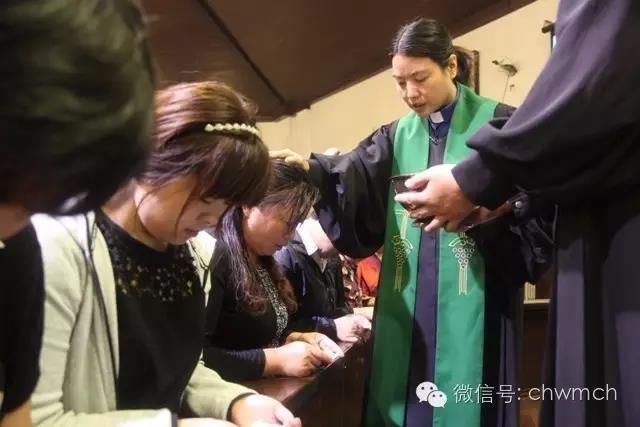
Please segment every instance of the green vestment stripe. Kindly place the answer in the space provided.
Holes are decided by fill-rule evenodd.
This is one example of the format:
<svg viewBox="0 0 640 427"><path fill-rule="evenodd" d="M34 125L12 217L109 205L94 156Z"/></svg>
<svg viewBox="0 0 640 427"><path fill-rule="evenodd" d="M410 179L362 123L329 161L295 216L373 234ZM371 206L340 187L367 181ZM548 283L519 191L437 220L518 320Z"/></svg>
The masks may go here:
<svg viewBox="0 0 640 427"><path fill-rule="evenodd" d="M433 425L439 427L480 426L480 408L478 403L455 403L456 385L476 387L481 384L484 335L484 264L472 240L461 234L439 231L439 259L435 383L448 397L448 402L442 407L435 407ZM366 412L366 424L370 426L394 425L399 426L404 424L407 396L417 391L407 389L412 340L421 229L412 226L404 208L394 201L394 191L391 187L387 209L384 255L375 320L373 357ZM460 85L458 101L453 114L445 150L444 163L458 163L468 155L470 150L466 145L467 138L492 118L496 107L496 102L478 96L467 87ZM427 168L429 153L429 127L426 121L412 112L399 120L394 141L393 175L418 172Z"/></svg>

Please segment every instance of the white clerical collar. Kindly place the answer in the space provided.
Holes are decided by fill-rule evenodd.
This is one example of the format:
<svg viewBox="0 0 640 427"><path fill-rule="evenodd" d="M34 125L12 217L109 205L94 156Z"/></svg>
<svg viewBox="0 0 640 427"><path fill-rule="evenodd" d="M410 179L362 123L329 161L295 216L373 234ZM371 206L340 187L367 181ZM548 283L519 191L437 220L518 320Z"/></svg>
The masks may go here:
<svg viewBox="0 0 640 427"><path fill-rule="evenodd" d="M430 114L429 117L432 123L436 124L441 123L444 121L444 118L441 112L442 111L437 111Z"/></svg>
<svg viewBox="0 0 640 427"><path fill-rule="evenodd" d="M307 219L297 226L297 231L300 237L308 255L311 256L317 252L319 248L315 243L305 224L307 224Z"/></svg>
<svg viewBox="0 0 640 427"><path fill-rule="evenodd" d="M0 249L4 249L5 247L5 245L3 241L1 239L0 242Z"/></svg>
<svg viewBox="0 0 640 427"><path fill-rule="evenodd" d="M318 264L323 272L326 265L326 260L320 256L319 249L307 228L309 220L306 220L297 226L297 232L300 237L305 248L307 254Z"/></svg>

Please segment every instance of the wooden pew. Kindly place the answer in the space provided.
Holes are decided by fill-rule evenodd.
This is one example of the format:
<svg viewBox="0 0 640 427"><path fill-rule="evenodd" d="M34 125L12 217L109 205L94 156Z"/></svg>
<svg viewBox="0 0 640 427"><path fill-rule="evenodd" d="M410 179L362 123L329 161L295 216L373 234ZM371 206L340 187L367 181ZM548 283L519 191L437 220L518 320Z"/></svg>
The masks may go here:
<svg viewBox="0 0 640 427"><path fill-rule="evenodd" d="M368 373L371 350L370 340L368 344L357 344L339 343L345 353L345 357L337 360L312 376L303 378L265 378L258 380L244 382L243 384L261 393L274 398L281 402L297 416L301 417L304 427L323 427L327 426L336 427L360 427L365 384Z"/></svg>
<svg viewBox="0 0 640 427"><path fill-rule="evenodd" d="M370 339L368 343L355 345L344 343L339 343L345 353L345 357L336 361L314 375L306 378L267 378L242 383L261 393L274 398L281 402L295 414L301 418L305 427L356 427L361 425L365 384L368 373L372 347ZM524 399L520 402L521 422L522 427L535 427L537 422L539 403L525 398L527 390L531 387L538 387L541 383L542 359L545 343L548 309L548 300L529 301L524 307L523 344L522 363L520 369L520 388Z"/></svg>

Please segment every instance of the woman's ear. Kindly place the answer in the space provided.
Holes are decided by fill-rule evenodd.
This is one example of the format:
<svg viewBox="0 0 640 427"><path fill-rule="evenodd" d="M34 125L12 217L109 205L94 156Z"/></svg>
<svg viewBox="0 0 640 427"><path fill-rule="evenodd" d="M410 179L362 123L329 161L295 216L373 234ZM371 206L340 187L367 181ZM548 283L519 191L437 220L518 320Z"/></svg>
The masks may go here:
<svg viewBox="0 0 640 427"><path fill-rule="evenodd" d="M454 53L452 54L451 54L448 60L447 66L447 70L452 80L457 76L458 69L457 58L456 54Z"/></svg>
<svg viewBox="0 0 640 427"><path fill-rule="evenodd" d="M251 212L253 208L245 206L242 206L242 209L243 215L245 218L248 217Z"/></svg>

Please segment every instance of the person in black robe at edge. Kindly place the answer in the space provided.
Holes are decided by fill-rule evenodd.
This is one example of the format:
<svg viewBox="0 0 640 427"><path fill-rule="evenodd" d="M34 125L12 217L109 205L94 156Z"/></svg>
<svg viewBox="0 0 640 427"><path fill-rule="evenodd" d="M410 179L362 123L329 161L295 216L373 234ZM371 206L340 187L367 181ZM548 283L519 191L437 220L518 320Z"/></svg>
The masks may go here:
<svg viewBox="0 0 640 427"><path fill-rule="evenodd" d="M317 196L317 191L304 171L298 166L288 165L281 161L274 161L271 179L264 199L255 207L236 207L228 211L222 219L211 263L211 286L208 299L205 329L203 358L207 367L213 369L226 379L235 381L250 380L273 375L303 377L311 374L343 354L339 346L325 335L315 331L316 325L303 322L300 326L291 321L297 305L294 293L280 266L273 260L273 254L288 243L298 224L307 214Z"/></svg>
<svg viewBox="0 0 640 427"><path fill-rule="evenodd" d="M478 123L481 109L485 106L483 122L511 115L513 108L478 96L465 86L469 58L455 51L446 29L435 21L422 18L402 27L395 37L392 48L392 69L400 95L413 112L399 120L381 127L359 144L352 152L337 156L312 155L308 162L290 150L272 151L272 156L303 165L320 190L321 196L315 208L323 228L339 251L353 257L364 257L371 254L384 243L385 249L394 247L394 240L385 234L392 211L397 218L399 208L390 197L390 179L396 167L398 145L427 145L428 149L422 168L408 171L415 172L444 162L450 145L464 146L471 123ZM521 314L523 300L522 283L534 280L547 266L551 243L546 220L529 218L539 203L512 189L510 202L493 211L478 209L468 218L474 226L465 233L473 240L484 260L485 271L482 306L474 308L481 314L469 319L468 326L481 322L479 352L460 349L457 353L467 353L470 365L480 366L477 381L471 387L486 386L494 392L493 401L474 407L474 421L467 420L467 425L502 426L516 427L519 423L517 371ZM439 234L423 232L417 235L418 255L415 300L408 314L398 311L382 319L383 303L395 289L393 278L381 282L374 319L374 354L365 412L365 425L388 425L425 426L438 424L443 410L420 400L416 390L426 381L433 382L439 366L460 356L453 351L441 358L436 355L442 338L438 333L440 316L457 316L466 310L439 310L438 305L443 288L438 286L441 255ZM458 405L452 392L448 390L450 411L444 425L457 425L453 419L466 409L463 401ZM411 323L385 335L384 342L377 343L383 319L392 324L406 318ZM403 121L408 118L419 123L403 134L405 139L397 140ZM411 335L398 347L388 342L407 328ZM380 360L387 360L387 368L376 368L377 350L386 353ZM509 390L516 395L511 400L499 398L495 392ZM383 259L383 278L386 264L395 257L396 252L385 252ZM401 379L403 383L390 396L384 385L396 386ZM406 370L396 362L404 354L408 359ZM479 333L463 325L460 334ZM416 135L420 130L425 138L411 140L407 134ZM381 378L374 385L372 377ZM456 366L448 372L455 375ZM545 212L553 210L542 205ZM465 289L455 293L461 296Z"/></svg>
<svg viewBox="0 0 640 427"><path fill-rule="evenodd" d="M556 228L555 285L552 293L550 323L540 423L542 427L557 426L632 427L640 424L640 271L638 267L636 246L640 238L640 114L640 59L636 54L640 49L640 2L633 0L561 0L556 23L557 43L549 60L519 110L508 120L497 120L482 128L468 142L478 152L456 167L445 166L428 170L407 185L427 186L421 193L410 193L397 198L415 205L414 215L436 216L430 230L446 224L453 226L476 205L496 207L506 199L515 184L532 194L558 204L558 220Z"/></svg>
<svg viewBox="0 0 640 427"><path fill-rule="evenodd" d="M63 0L25 0L4 3L0 9L0 50L3 56L0 66L0 97L3 101L0 111L0 288L0 424L4 427L31 427L30 398L40 375L39 360L43 322L43 283L42 258L35 232L28 219L32 213L67 214L84 212L100 205L145 161L151 143L149 138L154 84L142 17L138 9L128 1L85 1L72 6Z"/></svg>
<svg viewBox="0 0 640 427"><path fill-rule="evenodd" d="M370 319L361 314L354 314L355 310L347 305L342 270L342 262L336 250L322 229L313 211L298 227L294 236L285 247L274 254L274 258L284 269L288 280L292 285L298 305L297 309L292 318L292 323L307 330L312 329L325 334L335 340L352 343L367 340L371 326Z"/></svg>

